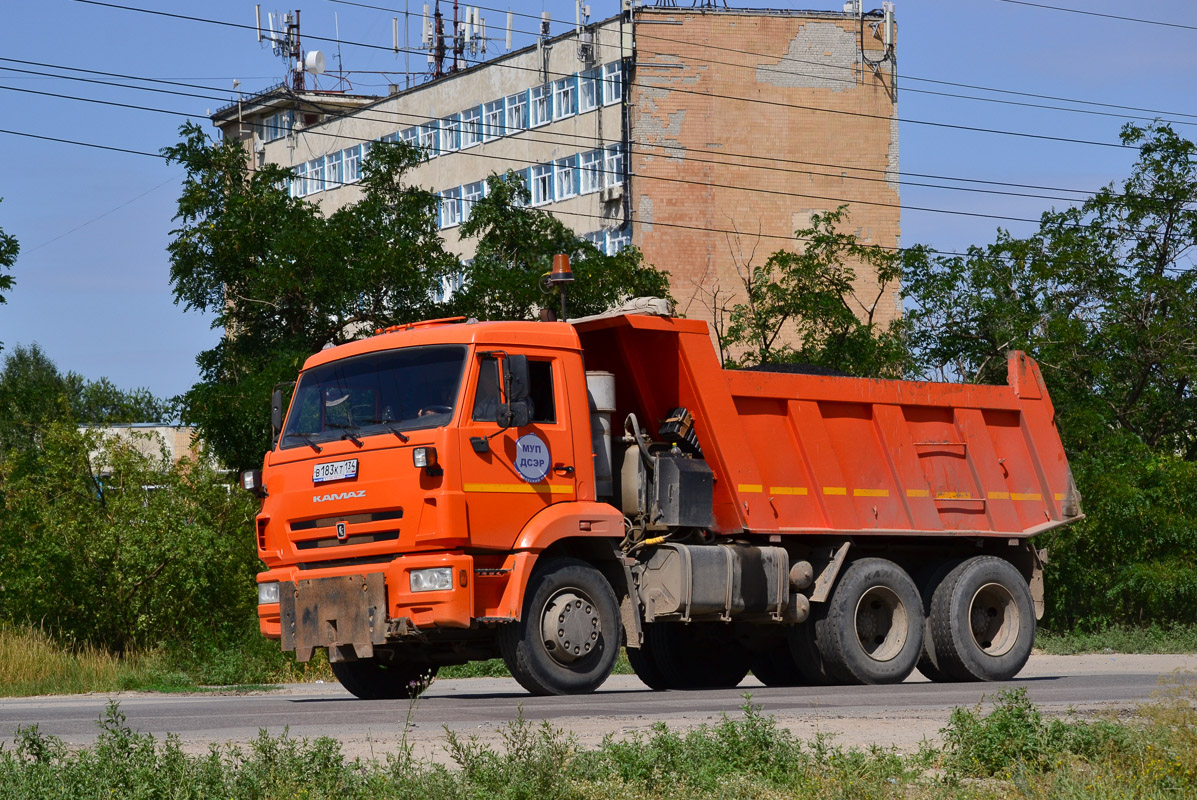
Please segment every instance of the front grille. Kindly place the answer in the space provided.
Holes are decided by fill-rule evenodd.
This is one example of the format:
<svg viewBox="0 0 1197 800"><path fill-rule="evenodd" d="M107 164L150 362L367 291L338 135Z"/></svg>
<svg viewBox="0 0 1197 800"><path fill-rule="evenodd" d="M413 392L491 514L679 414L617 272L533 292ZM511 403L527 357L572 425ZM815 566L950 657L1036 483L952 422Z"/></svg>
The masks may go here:
<svg viewBox="0 0 1197 800"><path fill-rule="evenodd" d="M341 559L334 559L312 562L302 562L298 564L299 570L325 569L338 567L388 563L400 557L394 554L380 555Z"/></svg>
<svg viewBox="0 0 1197 800"><path fill-rule="evenodd" d="M395 509L390 511L372 512L333 517L327 517L310 520L298 521L290 523L290 530L293 532L320 528L333 527L339 522L344 522L350 524L358 524L401 519L403 515L403 509Z"/></svg>
<svg viewBox="0 0 1197 800"><path fill-rule="evenodd" d="M384 532L349 535L345 539L329 538L311 540L296 542L295 545L298 550L307 550L323 548L367 544L382 541L392 541L398 539L399 531Z"/></svg>

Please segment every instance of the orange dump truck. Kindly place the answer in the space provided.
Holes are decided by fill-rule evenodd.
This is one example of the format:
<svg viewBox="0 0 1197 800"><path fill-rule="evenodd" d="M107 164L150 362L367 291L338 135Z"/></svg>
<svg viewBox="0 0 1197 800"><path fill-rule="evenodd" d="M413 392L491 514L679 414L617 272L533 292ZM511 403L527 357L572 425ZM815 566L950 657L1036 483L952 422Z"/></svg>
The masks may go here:
<svg viewBox="0 0 1197 800"><path fill-rule="evenodd" d="M335 674L359 698L405 697L440 666L502 656L521 685L538 695L593 692L610 673L622 644L640 679L655 690L735 686L751 671L767 685L898 682L917 668L933 680L1006 679L1019 671L1029 655L1043 600L1042 562L1029 537L1080 518L1079 503L1039 369L1023 353L1010 354L1008 386L961 385L722 369L704 323L650 313L614 313L566 323L441 320L403 326L311 356L299 377L285 419L275 394L276 441L261 470L244 474L242 483L263 498L257 525L260 630L305 662L316 648L326 648Z"/></svg>

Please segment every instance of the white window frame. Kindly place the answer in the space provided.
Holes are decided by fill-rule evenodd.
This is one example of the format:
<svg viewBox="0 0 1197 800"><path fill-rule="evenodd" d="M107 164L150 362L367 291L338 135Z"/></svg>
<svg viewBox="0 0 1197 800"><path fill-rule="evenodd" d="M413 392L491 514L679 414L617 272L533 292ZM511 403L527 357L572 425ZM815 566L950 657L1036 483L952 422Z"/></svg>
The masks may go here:
<svg viewBox="0 0 1197 800"><path fill-rule="evenodd" d="M529 112L528 95L525 91L506 98L505 133L510 134L517 131L527 130L529 121Z"/></svg>
<svg viewBox="0 0 1197 800"><path fill-rule="evenodd" d="M460 122L457 114L440 120L439 129L440 129L439 144L440 152L445 153L454 152L459 149L460 139Z"/></svg>
<svg viewBox="0 0 1197 800"><path fill-rule="evenodd" d="M402 141L410 145L415 146L418 139L418 132L419 134L418 126L413 126L402 131L401 135Z"/></svg>
<svg viewBox="0 0 1197 800"><path fill-rule="evenodd" d="M324 156L322 176L325 189L334 189L339 188L342 184L342 173L341 152L339 151Z"/></svg>
<svg viewBox="0 0 1197 800"><path fill-rule="evenodd" d="M441 193L441 229L459 226L462 223L461 187L457 187Z"/></svg>
<svg viewBox="0 0 1197 800"><path fill-rule="evenodd" d="M465 185L461 187L461 221L464 222L469 219L473 205L485 195L485 181L480 181L475 183Z"/></svg>
<svg viewBox="0 0 1197 800"><path fill-rule="evenodd" d="M552 84L545 84L541 86L533 87L529 92L529 128L536 128L552 122Z"/></svg>
<svg viewBox="0 0 1197 800"><path fill-rule="evenodd" d="M460 112L460 149L466 149L482 142L482 113L480 105Z"/></svg>
<svg viewBox="0 0 1197 800"><path fill-rule="evenodd" d="M611 187L623 184L623 172L624 156L622 144L613 144L604 148L604 187Z"/></svg>
<svg viewBox="0 0 1197 800"><path fill-rule="evenodd" d="M622 65L618 60L602 65L602 102L604 106L621 101L623 94Z"/></svg>
<svg viewBox="0 0 1197 800"><path fill-rule="evenodd" d="M631 235L630 228L626 227L608 230L606 255L614 255L631 245Z"/></svg>
<svg viewBox="0 0 1197 800"><path fill-rule="evenodd" d="M553 164L541 164L531 167L529 175L529 187L531 196L529 205L534 207L553 202Z"/></svg>
<svg viewBox="0 0 1197 800"><path fill-rule="evenodd" d="M361 167L363 152L363 145L359 145L345 149L342 153L343 173L343 180L346 184L358 182L361 178Z"/></svg>
<svg viewBox="0 0 1197 800"><path fill-rule="evenodd" d="M483 105L482 110L482 132L484 141L491 141L504 135L505 113L505 107L503 98Z"/></svg>
<svg viewBox="0 0 1197 800"><path fill-rule="evenodd" d="M578 114L591 111L599 106L599 70L595 68L580 73L578 77Z"/></svg>
<svg viewBox="0 0 1197 800"><path fill-rule="evenodd" d="M579 159L579 194L585 195L600 191L603 186L604 150L593 150L580 154Z"/></svg>
<svg viewBox="0 0 1197 800"><path fill-rule="evenodd" d="M577 84L575 74L553 82L553 98L552 103L553 119L562 119L576 114Z"/></svg>
<svg viewBox="0 0 1197 800"><path fill-rule="evenodd" d="M418 127L417 140L417 144L429 159L433 158L438 154L437 139L438 127L434 121Z"/></svg>
<svg viewBox="0 0 1197 800"><path fill-rule="evenodd" d="M557 201L577 196L577 156L572 156L554 161L554 196Z"/></svg>

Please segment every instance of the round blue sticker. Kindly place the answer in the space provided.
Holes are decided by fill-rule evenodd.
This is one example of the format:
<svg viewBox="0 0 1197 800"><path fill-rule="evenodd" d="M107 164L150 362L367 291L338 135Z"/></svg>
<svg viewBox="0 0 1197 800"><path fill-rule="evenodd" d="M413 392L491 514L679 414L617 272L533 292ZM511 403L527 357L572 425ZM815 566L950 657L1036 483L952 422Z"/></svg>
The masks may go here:
<svg viewBox="0 0 1197 800"><path fill-rule="evenodd" d="M520 476L529 483L538 483L546 477L550 468L550 455L548 446L539 436L530 433L519 437L516 442L516 451L515 466Z"/></svg>

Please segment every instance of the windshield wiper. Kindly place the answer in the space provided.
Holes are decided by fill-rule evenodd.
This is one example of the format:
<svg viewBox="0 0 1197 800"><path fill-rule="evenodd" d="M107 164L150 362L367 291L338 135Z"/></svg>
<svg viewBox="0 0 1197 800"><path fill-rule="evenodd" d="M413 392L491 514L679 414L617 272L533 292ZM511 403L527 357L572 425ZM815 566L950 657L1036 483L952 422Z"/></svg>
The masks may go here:
<svg viewBox="0 0 1197 800"><path fill-rule="evenodd" d="M334 423L326 423L327 427L344 430L341 440L348 439L354 443L359 448L363 446L363 441L351 431L360 429L355 425L349 425Z"/></svg>
<svg viewBox="0 0 1197 800"><path fill-rule="evenodd" d="M391 424L397 422L397 420L385 418L375 419L365 420L370 424L379 424L384 426L386 430L399 438L402 442L406 443L410 437Z"/></svg>
<svg viewBox="0 0 1197 800"><path fill-rule="evenodd" d="M318 453L322 452L322 448L317 444L311 440L312 434L298 433L291 433L287 434L288 438L292 437L299 438L316 452Z"/></svg>

